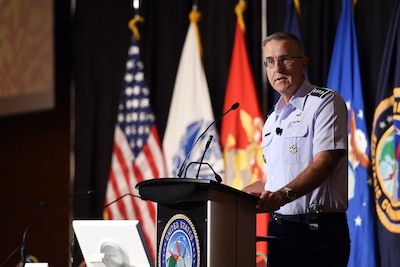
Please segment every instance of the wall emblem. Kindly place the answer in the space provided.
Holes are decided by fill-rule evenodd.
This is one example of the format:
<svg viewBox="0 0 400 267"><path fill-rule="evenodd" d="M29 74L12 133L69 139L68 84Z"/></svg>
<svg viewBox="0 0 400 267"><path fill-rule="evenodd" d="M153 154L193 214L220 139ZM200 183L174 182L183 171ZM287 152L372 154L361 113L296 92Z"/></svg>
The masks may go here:
<svg viewBox="0 0 400 267"><path fill-rule="evenodd" d="M397 101L392 96L380 102L375 112L374 128L371 139L371 153L373 177L373 185L375 197L376 212L381 223L388 231L395 233L400 233L400 206L398 194L398 164L397 160L399 155L399 148L395 141L398 130L393 121L399 116L393 112L393 104L398 107Z"/></svg>

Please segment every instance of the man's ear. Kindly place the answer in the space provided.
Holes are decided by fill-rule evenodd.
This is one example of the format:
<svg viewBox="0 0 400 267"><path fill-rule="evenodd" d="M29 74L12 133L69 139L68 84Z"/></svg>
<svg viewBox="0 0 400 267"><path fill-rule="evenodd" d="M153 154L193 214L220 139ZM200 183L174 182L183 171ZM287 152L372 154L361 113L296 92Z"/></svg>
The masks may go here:
<svg viewBox="0 0 400 267"><path fill-rule="evenodd" d="M308 68L309 60L309 58L308 57L304 57L302 60L303 64L302 62L302 69L304 74L305 74Z"/></svg>

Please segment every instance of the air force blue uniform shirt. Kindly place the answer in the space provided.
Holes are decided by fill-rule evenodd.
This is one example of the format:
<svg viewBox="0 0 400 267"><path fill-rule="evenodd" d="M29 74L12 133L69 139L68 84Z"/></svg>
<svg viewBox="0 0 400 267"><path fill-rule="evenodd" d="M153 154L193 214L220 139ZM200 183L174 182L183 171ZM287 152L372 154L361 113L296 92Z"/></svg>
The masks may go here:
<svg viewBox="0 0 400 267"><path fill-rule="evenodd" d="M330 89L313 86L309 81L305 80L301 86L286 105L281 97L278 101L274 110L267 119L263 128L263 136L262 145L264 157L264 171L267 178L265 189L274 192L285 186L313 162L313 157L321 151L334 150L347 150L348 146L347 115L347 109L344 101L338 93ZM336 165L334 170L321 185L310 193L299 198L283 206L275 212L287 215L306 213L308 208L311 204L319 204L321 212L345 212L348 205L348 167L347 157L343 157ZM347 118L342 121L338 118Z"/></svg>

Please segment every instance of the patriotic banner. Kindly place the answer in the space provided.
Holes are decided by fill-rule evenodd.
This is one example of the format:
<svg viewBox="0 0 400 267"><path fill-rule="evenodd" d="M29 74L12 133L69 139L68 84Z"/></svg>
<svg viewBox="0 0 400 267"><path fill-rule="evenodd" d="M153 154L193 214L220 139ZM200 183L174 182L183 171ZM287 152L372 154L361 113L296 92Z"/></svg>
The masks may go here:
<svg viewBox="0 0 400 267"><path fill-rule="evenodd" d="M349 205L347 213L351 242L351 251L348 266L358 267L361 266L376 266L375 243L374 216L372 197L371 181L369 180L368 171L371 165L369 158L369 143L364 114L364 109L362 89L360 75L356 35L353 15L352 10L352 0L342 0L342 12L339 20L328 77L327 87L331 88L339 92L346 102L349 114L349 128L348 175Z"/></svg>
<svg viewBox="0 0 400 267"><path fill-rule="evenodd" d="M381 266L389 267L400 266L400 217L399 184L400 134L400 113L399 109L400 95L400 1L397 1L389 28L382 60L378 81L380 81L377 90L377 103L374 115L371 145L371 152L373 179L373 184L375 196L375 205L377 216L377 236L380 255Z"/></svg>
<svg viewBox="0 0 400 267"><path fill-rule="evenodd" d="M263 161L261 145L262 129L264 122L259 106L256 90L248 58L247 50L244 35L244 28L245 26L242 14L246 6L245 1L240 1L237 5L235 9L237 16L237 20L231 61L224 104L224 110L228 110L234 102L240 102L238 109L222 119L221 136L226 172L224 178L225 183L237 189L241 189L247 185L260 179L263 177ZM257 242L257 262L258 266L265 266L267 250L267 242ZM257 235L263 236L267 235L267 224L268 218L267 214L259 214L257 217Z"/></svg>
<svg viewBox="0 0 400 267"><path fill-rule="evenodd" d="M117 121L115 129L114 146L113 151L111 168L106 193L105 203L106 205L120 198L119 200L105 208L104 213L105 219L135 219L139 220L144 232L145 238L149 246L151 255L155 256L156 250L156 207L154 202L140 200L131 195L139 195L135 188L136 184L145 180L161 177L165 177L166 173L161 147L154 116L150 103L150 92L146 85L144 77L144 68L141 60L140 51L135 36L132 36L126 66L126 71L123 82L123 88L119 104Z"/></svg>
<svg viewBox="0 0 400 267"><path fill-rule="evenodd" d="M215 125L212 125L205 134L201 135L212 123L214 119L209 93L208 85L206 80L201 57L201 49L199 32L197 23L200 18L200 12L192 10L189 16L190 20L190 24L184 44L178 69L172 98L171 102L165 134L163 140L163 148L169 176L174 177L180 176L181 177L195 178L200 167L202 169L198 178L215 180L215 175L211 168L219 175L223 173L223 159L219 141L219 137ZM211 166L195 164L201 160L206 148L206 144L212 134L212 141L204 157L203 162L207 163Z"/></svg>

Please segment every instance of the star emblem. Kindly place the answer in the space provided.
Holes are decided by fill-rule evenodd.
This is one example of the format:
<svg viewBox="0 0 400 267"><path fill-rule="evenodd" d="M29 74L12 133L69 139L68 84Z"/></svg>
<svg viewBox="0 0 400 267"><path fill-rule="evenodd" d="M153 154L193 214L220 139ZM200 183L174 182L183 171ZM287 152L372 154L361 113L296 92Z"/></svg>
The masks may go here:
<svg viewBox="0 0 400 267"><path fill-rule="evenodd" d="M362 224L362 219L359 215L354 219L355 225L356 226L361 226Z"/></svg>

